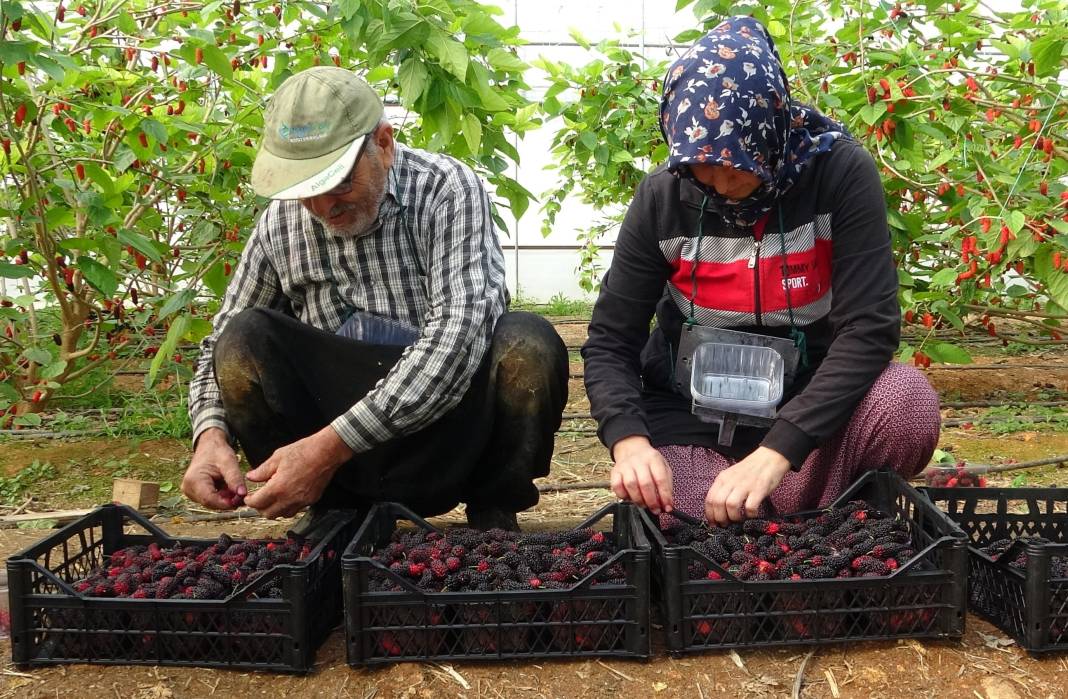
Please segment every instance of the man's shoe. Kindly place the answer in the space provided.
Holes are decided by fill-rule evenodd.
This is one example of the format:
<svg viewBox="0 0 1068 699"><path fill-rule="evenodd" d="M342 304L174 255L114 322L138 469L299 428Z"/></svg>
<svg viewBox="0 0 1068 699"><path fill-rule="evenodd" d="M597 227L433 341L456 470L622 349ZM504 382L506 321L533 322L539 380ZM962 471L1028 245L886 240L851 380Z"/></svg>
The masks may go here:
<svg viewBox="0 0 1068 699"><path fill-rule="evenodd" d="M519 532L520 530L515 512L500 508L473 509L469 506L466 512L469 527L486 532L491 529L501 529L506 531Z"/></svg>
<svg viewBox="0 0 1068 699"><path fill-rule="evenodd" d="M309 507L301 518L288 530L288 534L300 538L306 538L314 533L321 537L325 536L333 525L341 521L339 518L347 515L353 515L353 520L351 526L353 535L368 513L368 507L352 508L342 511L337 508L328 508L317 504ZM335 518L331 513L339 512Z"/></svg>

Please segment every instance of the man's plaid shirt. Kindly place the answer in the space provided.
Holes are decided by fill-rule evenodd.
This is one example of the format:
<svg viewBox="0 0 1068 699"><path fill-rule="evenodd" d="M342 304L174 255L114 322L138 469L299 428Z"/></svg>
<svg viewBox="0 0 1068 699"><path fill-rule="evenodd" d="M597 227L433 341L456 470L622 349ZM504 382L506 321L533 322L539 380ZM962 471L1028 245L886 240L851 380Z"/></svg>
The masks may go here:
<svg viewBox="0 0 1068 699"><path fill-rule="evenodd" d="M331 423L340 436L357 453L393 438L423 429L450 410L461 399L490 345L494 326L508 305L503 256L491 215L489 199L480 179L467 167L448 157L397 145L376 231L356 239L330 236L297 201L273 201L260 218L246 246L214 322L214 332L202 342L200 356L190 390L190 411L194 440L208 427L220 427L230 435L213 370L213 345L230 317L249 307L266 307L281 311L317 328L335 332L353 311L363 311L398 320L420 329L422 334L374 389Z"/></svg>

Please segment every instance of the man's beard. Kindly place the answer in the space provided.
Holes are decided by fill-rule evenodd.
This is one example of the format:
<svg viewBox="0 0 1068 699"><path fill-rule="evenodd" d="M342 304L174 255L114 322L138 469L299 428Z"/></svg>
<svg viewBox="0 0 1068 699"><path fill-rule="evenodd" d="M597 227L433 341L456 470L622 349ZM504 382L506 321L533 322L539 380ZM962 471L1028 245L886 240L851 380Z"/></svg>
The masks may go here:
<svg viewBox="0 0 1068 699"><path fill-rule="evenodd" d="M355 238L371 233L377 220L379 209L385 197L387 170L372 159L372 165L365 187L364 197L358 202L337 202L328 213L329 218L349 210L355 211L355 217L350 223L340 226L333 225L309 211L312 217L323 226L328 234L343 238Z"/></svg>

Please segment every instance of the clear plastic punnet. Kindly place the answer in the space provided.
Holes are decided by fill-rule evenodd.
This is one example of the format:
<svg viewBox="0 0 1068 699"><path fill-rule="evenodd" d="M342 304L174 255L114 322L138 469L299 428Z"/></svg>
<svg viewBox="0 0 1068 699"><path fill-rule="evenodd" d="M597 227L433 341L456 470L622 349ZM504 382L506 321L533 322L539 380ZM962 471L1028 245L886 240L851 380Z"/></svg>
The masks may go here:
<svg viewBox="0 0 1068 699"><path fill-rule="evenodd" d="M784 363L780 353L769 347L715 343L701 343L694 352L691 388L695 412L702 409L757 416L774 416L777 404L782 398L784 382Z"/></svg>

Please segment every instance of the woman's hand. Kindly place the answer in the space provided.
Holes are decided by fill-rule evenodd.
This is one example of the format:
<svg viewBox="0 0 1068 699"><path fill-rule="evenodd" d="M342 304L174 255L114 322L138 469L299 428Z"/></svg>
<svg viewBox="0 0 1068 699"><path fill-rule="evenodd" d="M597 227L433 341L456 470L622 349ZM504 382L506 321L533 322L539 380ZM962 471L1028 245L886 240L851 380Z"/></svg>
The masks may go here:
<svg viewBox="0 0 1068 699"><path fill-rule="evenodd" d="M615 461L611 473L611 488L614 494L621 499L629 500L640 506L647 507L658 515L662 512L669 512L673 509L672 478L670 469L658 450L651 446L648 438L638 435L631 435L616 442L612 449L612 454Z"/></svg>
<svg viewBox="0 0 1068 699"><path fill-rule="evenodd" d="M769 448L759 446L753 453L737 463L719 473L705 497L705 516L708 521L723 526L757 516L760 505L779 485L791 466L784 456Z"/></svg>

